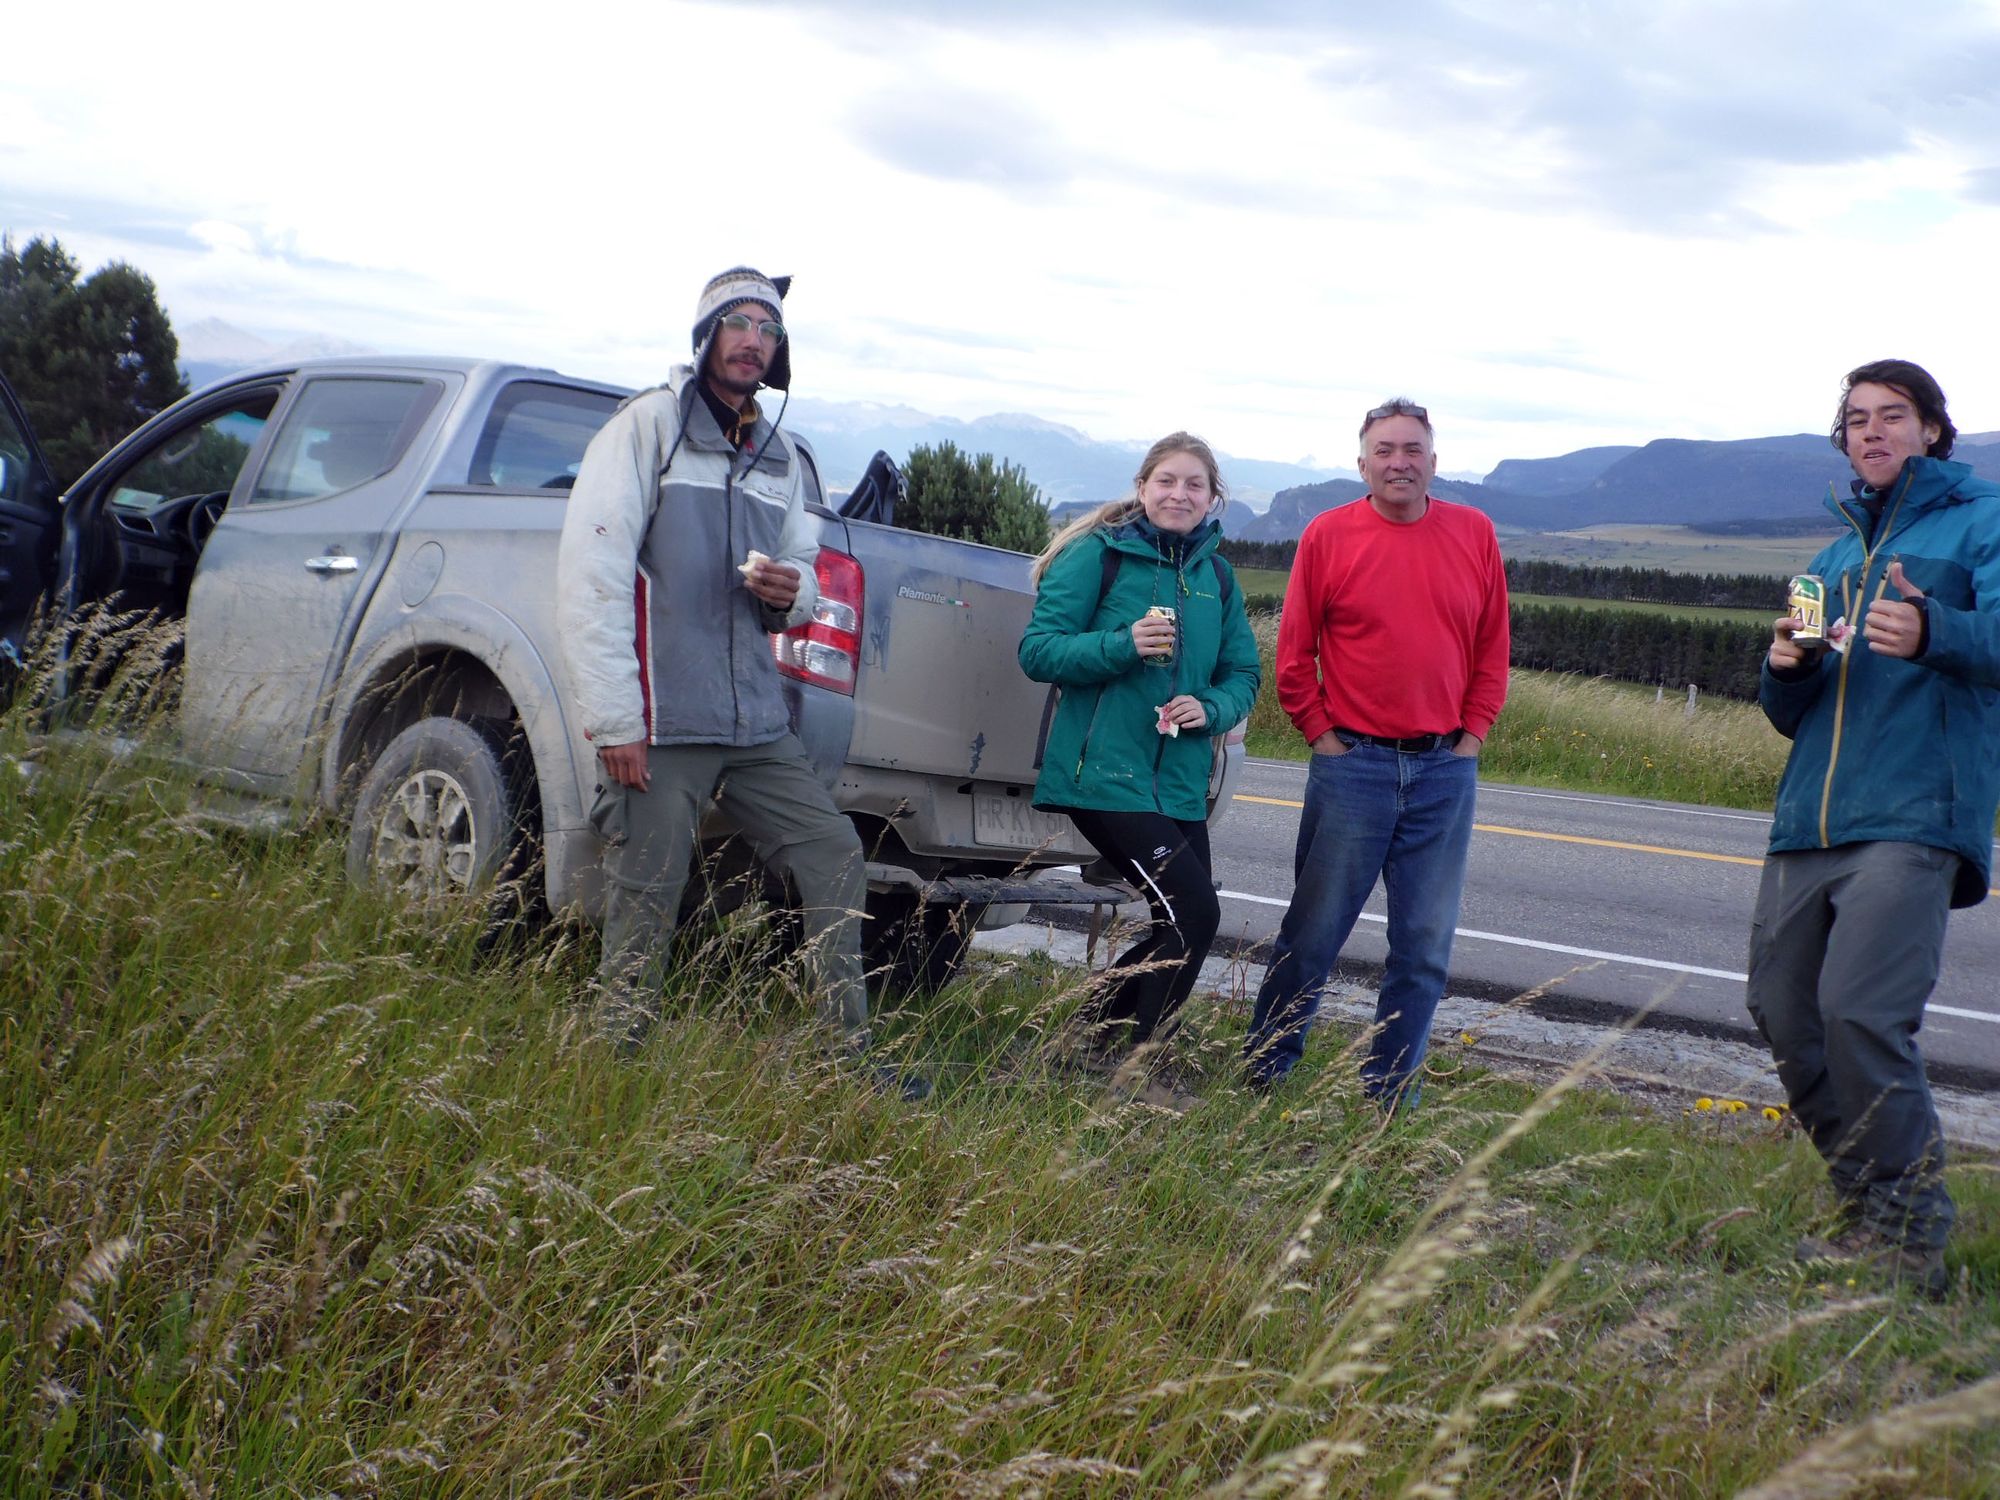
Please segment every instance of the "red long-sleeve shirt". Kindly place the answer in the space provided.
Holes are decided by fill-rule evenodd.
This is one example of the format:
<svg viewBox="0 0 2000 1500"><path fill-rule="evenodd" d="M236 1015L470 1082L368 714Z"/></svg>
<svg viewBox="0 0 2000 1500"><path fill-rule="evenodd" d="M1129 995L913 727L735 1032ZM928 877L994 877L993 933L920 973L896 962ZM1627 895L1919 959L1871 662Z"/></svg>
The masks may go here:
<svg viewBox="0 0 2000 1500"><path fill-rule="evenodd" d="M1484 740L1505 700L1510 641L1507 592L1502 560L1491 521L1476 508L1431 498L1422 519L1405 525L1387 521L1363 498L1321 514L1305 527L1287 589L1276 654L1276 682L1281 705L1308 742L1336 726L1378 736L1401 738L1465 729Z"/></svg>

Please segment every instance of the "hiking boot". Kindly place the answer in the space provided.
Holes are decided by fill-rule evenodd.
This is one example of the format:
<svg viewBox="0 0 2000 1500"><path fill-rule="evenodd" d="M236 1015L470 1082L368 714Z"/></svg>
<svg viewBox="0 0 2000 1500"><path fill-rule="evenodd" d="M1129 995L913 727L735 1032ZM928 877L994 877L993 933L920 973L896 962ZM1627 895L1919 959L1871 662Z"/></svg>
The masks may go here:
<svg viewBox="0 0 2000 1500"><path fill-rule="evenodd" d="M1794 1258L1809 1269L1831 1274L1847 1271L1883 1277L1893 1284L1907 1285L1934 1301L1945 1297L1950 1283L1941 1248L1904 1245L1869 1225L1858 1224L1826 1237L1809 1236L1798 1242Z"/></svg>
<svg viewBox="0 0 2000 1500"><path fill-rule="evenodd" d="M659 1018L658 1003L636 1000L628 996L603 994L596 999L590 1010L589 1024L593 1033L612 1048L617 1057L631 1059L639 1054Z"/></svg>
<svg viewBox="0 0 2000 1500"><path fill-rule="evenodd" d="M1262 1062L1252 1062L1245 1067L1244 1083L1255 1094L1268 1096L1283 1084L1291 1071L1289 1067L1274 1067Z"/></svg>

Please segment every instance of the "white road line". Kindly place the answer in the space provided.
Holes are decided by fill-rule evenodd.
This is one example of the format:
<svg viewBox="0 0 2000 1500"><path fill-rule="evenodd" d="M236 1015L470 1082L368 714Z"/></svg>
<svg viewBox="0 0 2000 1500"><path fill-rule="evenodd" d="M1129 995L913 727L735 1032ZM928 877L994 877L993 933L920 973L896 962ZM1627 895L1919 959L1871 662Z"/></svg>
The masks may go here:
<svg viewBox="0 0 2000 1500"><path fill-rule="evenodd" d="M1512 936L1463 928L1454 930L1456 936L1578 957L1594 959L1742 983L1747 982L1747 974ZM2000 1015L1930 1003L1925 1013L2000 1024ZM1219 897L1282 908L1290 904L1286 900L1230 890L1218 890ZM1360 919L1385 924L1386 917L1364 912Z"/></svg>
<svg viewBox="0 0 2000 1500"><path fill-rule="evenodd" d="M1478 788L1481 796L1504 795L1543 800L1565 801L1604 806L1636 807L1672 814L1751 822L1767 826L1773 821L1770 816L1692 807L1627 798L1620 799L1556 793L1493 785L1483 784Z"/></svg>

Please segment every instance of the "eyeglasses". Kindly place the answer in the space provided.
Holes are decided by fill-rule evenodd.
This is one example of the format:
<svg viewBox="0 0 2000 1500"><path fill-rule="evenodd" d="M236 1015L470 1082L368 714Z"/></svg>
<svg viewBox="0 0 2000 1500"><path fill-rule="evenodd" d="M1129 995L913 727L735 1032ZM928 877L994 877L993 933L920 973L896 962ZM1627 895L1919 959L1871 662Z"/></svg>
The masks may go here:
<svg viewBox="0 0 2000 1500"><path fill-rule="evenodd" d="M776 344L783 341L786 330L781 323L769 319L757 320L744 313L737 312L724 315L720 320L720 326L738 333L749 332L754 328L765 342Z"/></svg>
<svg viewBox="0 0 2000 1500"><path fill-rule="evenodd" d="M1368 411L1363 419L1365 424L1397 416L1407 416L1428 424L1429 419L1427 409L1410 401L1396 400L1379 406Z"/></svg>

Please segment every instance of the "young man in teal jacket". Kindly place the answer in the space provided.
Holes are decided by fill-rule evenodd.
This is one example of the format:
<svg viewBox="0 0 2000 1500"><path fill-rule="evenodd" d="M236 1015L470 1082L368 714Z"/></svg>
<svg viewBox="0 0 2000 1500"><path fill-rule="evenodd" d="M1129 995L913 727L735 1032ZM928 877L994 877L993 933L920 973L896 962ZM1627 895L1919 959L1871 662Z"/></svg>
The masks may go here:
<svg viewBox="0 0 2000 1500"><path fill-rule="evenodd" d="M1943 1183L1943 1141L1916 1038L1939 968L1948 908L1974 905L1988 894L1996 803L2000 803L2000 489L1948 459L1956 436L1939 383L1910 361L1879 360L1849 373L1831 436L1858 474L1851 500L1827 500L1844 530L1810 565L1826 586L1827 644L1799 640L1797 617L1779 618L1762 673L1761 704L1774 727L1793 740L1752 923L1748 1008L1770 1046L1794 1113L1827 1163L1839 1203L1835 1233L1801 1243L1800 1258L1827 1264L1866 1261L1935 1295L1946 1289L1943 1247L1956 1211Z"/></svg>

